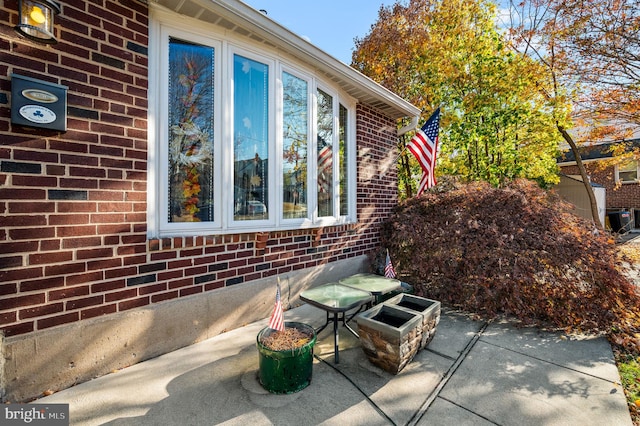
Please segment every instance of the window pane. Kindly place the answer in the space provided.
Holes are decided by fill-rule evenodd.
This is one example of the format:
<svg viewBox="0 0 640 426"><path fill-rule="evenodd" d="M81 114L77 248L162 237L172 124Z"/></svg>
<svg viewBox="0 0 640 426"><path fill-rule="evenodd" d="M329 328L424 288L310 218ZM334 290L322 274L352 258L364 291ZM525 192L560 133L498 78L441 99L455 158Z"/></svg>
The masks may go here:
<svg viewBox="0 0 640 426"><path fill-rule="evenodd" d="M332 150L333 132L333 100L331 96L318 89L317 140L318 157L317 166L318 190L318 217L333 216L333 154Z"/></svg>
<svg viewBox="0 0 640 426"><path fill-rule="evenodd" d="M268 113L268 65L234 54L234 199L234 220L252 220L268 218Z"/></svg>
<svg viewBox="0 0 640 426"><path fill-rule="evenodd" d="M175 39L169 39L169 112L168 116L169 182L169 222L213 221L213 197L214 193L213 166L214 91L214 48L197 45Z"/></svg>
<svg viewBox="0 0 640 426"><path fill-rule="evenodd" d="M339 109L339 137L340 145L339 149L340 179L340 215L348 215L348 178L347 159L349 154L347 141L348 129L348 115L347 110L344 106L340 104Z"/></svg>
<svg viewBox="0 0 640 426"><path fill-rule="evenodd" d="M625 182L635 182L638 176L637 169L638 165L636 161L632 161L630 162L619 166L619 180Z"/></svg>
<svg viewBox="0 0 640 426"><path fill-rule="evenodd" d="M284 72L282 77L283 83L283 218L307 218L307 152L308 130L308 85L306 81Z"/></svg>

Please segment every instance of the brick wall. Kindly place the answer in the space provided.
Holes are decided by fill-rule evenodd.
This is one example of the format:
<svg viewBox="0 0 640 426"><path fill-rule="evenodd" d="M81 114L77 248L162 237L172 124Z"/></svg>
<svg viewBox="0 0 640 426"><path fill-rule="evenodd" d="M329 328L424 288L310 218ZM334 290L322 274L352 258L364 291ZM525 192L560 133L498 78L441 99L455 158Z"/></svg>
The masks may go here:
<svg viewBox="0 0 640 426"><path fill-rule="evenodd" d="M317 229L217 236L146 239L147 62L148 30L148 6L133 0L95 2L65 1L56 26L59 43L48 48L19 39L12 29L17 21L17 1L7 0L0 7L0 48L3 58L0 68L0 327L5 336L14 336L193 295L288 272L367 254L379 246L378 226L396 202L395 123L372 108L360 104L357 109L358 177L358 223ZM62 133L18 127L10 123L10 76L12 72L68 86L68 132Z"/></svg>
<svg viewBox="0 0 640 426"><path fill-rule="evenodd" d="M615 170L613 166L609 166L604 168L598 165L597 162L585 163L585 167L592 182L606 187L606 209L618 209L622 208L627 209L633 208L640 209L640 185L636 184L632 184L616 185L615 178ZM561 167L561 173L569 175L580 175L576 165L572 166L565 166Z"/></svg>

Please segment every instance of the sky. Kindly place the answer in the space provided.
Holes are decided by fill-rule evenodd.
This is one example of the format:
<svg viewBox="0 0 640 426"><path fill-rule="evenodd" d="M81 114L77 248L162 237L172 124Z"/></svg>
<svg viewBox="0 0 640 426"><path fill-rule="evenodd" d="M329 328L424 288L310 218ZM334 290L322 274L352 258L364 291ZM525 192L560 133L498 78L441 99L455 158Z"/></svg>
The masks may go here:
<svg viewBox="0 0 640 426"><path fill-rule="evenodd" d="M378 11L381 5L388 6L394 4L395 0L326 0L319 2L310 2L298 0L241 0L246 4L258 10L263 9L267 11L267 16L339 60L347 64L351 64L351 56L355 45L354 38L362 38L369 32L371 25L377 21Z"/></svg>

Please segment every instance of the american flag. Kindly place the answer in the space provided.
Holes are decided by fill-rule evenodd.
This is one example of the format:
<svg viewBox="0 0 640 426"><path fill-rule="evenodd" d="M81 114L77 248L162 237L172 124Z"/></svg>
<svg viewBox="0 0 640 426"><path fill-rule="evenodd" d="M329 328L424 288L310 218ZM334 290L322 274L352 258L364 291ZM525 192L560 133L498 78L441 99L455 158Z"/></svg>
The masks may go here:
<svg viewBox="0 0 640 426"><path fill-rule="evenodd" d="M280 331L284 331L284 320L283 309L281 300L280 287L280 281L278 276L276 299L275 304L269 322L268 327L275 330Z"/></svg>
<svg viewBox="0 0 640 426"><path fill-rule="evenodd" d="M332 170L333 166L332 155L332 145L326 145L318 152L318 177L319 191L322 192L329 193L330 188L332 183Z"/></svg>
<svg viewBox="0 0 640 426"><path fill-rule="evenodd" d="M394 278L396 277L396 273L392 264L391 260L388 249L386 255L385 272L385 277L390 278Z"/></svg>
<svg viewBox="0 0 640 426"><path fill-rule="evenodd" d="M438 108L421 128L416 133L410 142L407 147L417 159L423 171L422 177L419 184L417 195L418 196L426 189L436 185L436 181L434 172L438 147L438 142L440 115L440 108Z"/></svg>

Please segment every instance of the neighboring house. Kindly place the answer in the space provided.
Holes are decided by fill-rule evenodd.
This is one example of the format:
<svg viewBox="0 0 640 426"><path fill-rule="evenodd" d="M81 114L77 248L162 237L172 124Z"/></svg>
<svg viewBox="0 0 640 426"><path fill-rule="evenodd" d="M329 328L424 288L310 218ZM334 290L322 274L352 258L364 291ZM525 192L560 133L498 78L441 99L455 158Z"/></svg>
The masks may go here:
<svg viewBox="0 0 640 426"><path fill-rule="evenodd" d="M638 149L640 145L640 139L631 139L633 140L611 142L581 146L581 157L592 183L606 190L606 212L628 211L633 212L636 217L636 227L640 226L640 165L637 159L621 164L604 165L603 160L611 159L613 145L624 144L626 150ZM569 150L565 152L563 156L558 163L562 174L579 179L579 173L573 153Z"/></svg>
<svg viewBox="0 0 640 426"><path fill-rule="evenodd" d="M380 248L379 226L397 203L396 147L399 119L411 119L415 125L420 110L238 0L97 1L61 1L54 27L59 43L47 46L21 38L16 31L18 1L4 1L0 20L2 58L0 84L0 325L2 332L1 399L21 401L95 377L269 316L274 303L276 276L281 277L284 306L295 304L302 289L367 269L367 255ZM55 84L55 90L67 91L65 131L17 124L10 119L20 95L10 92L22 76Z"/></svg>
<svg viewBox="0 0 640 426"><path fill-rule="evenodd" d="M580 175L570 176L560 174L560 181L554 188L563 199L569 202L573 205L573 213L579 216L589 220L593 219L590 200ZM598 209L598 215L601 224L605 224L606 212L606 192L605 188L595 183L591 182L591 186L595 196Z"/></svg>

